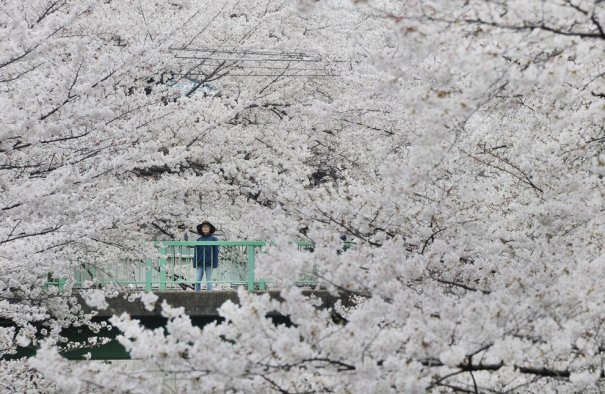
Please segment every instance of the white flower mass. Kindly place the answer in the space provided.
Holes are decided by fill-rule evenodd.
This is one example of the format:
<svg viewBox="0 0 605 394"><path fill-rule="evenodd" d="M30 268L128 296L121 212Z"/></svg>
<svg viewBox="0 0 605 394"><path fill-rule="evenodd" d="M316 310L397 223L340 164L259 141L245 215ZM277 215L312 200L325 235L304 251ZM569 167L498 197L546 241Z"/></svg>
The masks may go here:
<svg viewBox="0 0 605 394"><path fill-rule="evenodd" d="M101 310L106 309L108 306L103 290L97 289L93 289L87 290L81 292L87 305L94 308Z"/></svg>
<svg viewBox="0 0 605 394"><path fill-rule="evenodd" d="M605 388L605 178L605 2L598 0L444 0L422 1L372 0L229 0L221 1L1 0L0 11L0 392L162 393L162 376L174 376L172 392L295 393L602 392ZM220 230L220 240L274 240L257 259L257 271L282 298L238 290L240 305L228 301L217 310L223 319L199 327L181 305L156 304L158 296L147 291L139 297L147 311L158 309L167 324L153 329L125 313L100 323L84 310L107 308L106 295L128 298L128 289L138 295L143 288L113 280L111 272L134 272L135 262L158 257L151 241L177 240L207 219ZM95 342L73 343L62 334L68 327L100 333L113 329L135 363L129 371L93 360ZM355 298L355 308L318 308L292 282L302 272L311 272L335 296ZM70 362L60 352L78 347L89 360ZM292 240L313 241L313 251L296 250ZM269 314L287 315L290 324L277 324ZM341 236L355 243L344 251Z"/></svg>
<svg viewBox="0 0 605 394"><path fill-rule="evenodd" d="M153 311L155 307L155 304L159 297L151 292L146 292L148 293L142 293L140 296L141 301L144 305L145 309L149 311Z"/></svg>

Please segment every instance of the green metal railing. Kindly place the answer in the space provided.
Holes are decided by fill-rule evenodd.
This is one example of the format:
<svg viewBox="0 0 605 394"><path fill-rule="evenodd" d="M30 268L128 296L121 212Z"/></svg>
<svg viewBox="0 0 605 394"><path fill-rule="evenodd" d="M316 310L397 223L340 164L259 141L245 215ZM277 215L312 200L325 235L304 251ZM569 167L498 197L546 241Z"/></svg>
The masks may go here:
<svg viewBox="0 0 605 394"><path fill-rule="evenodd" d="M267 284L265 279L255 277L255 258L271 242L261 241L155 241L154 245L160 256L155 258L125 259L111 263L77 262L73 278L75 287L83 287L86 281L93 286L117 285L126 289L153 291L182 290L193 289L196 283L196 270L193 266L194 246L219 246L219 267L213 270L212 284L219 289L233 289L243 285L250 291L266 289ZM318 286L316 268L312 267L305 267L293 275L293 284L305 286ZM295 245L300 250L313 251L314 243L299 240ZM67 279L48 279L46 286L58 286L61 291ZM351 246L352 242L344 242L342 250L345 250ZM205 276L200 284L203 285L207 283Z"/></svg>

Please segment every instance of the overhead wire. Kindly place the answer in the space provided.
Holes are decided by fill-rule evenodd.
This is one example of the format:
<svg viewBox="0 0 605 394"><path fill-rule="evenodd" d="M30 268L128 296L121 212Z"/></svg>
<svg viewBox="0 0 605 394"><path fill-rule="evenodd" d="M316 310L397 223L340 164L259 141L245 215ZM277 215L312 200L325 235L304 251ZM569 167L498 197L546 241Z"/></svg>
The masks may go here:
<svg viewBox="0 0 605 394"><path fill-rule="evenodd" d="M333 59L325 60L316 55L312 55L301 52L286 52L246 49L227 49L202 47L198 48L184 47L180 48L170 48L174 53L175 58L183 61L183 65L190 62L194 62L196 66L190 67L186 72L172 73L176 77L187 78L200 76L205 77L209 74L202 71L205 67L222 67L226 72L221 76L226 77L285 77L289 78L296 77L336 77L341 76L326 66L332 63L339 63L344 61ZM324 67L290 67L291 63L323 63ZM259 72L241 73L247 70L257 70ZM230 70L238 69L239 73L231 73ZM287 63L282 66L276 66L280 63ZM193 54L187 56L184 52Z"/></svg>

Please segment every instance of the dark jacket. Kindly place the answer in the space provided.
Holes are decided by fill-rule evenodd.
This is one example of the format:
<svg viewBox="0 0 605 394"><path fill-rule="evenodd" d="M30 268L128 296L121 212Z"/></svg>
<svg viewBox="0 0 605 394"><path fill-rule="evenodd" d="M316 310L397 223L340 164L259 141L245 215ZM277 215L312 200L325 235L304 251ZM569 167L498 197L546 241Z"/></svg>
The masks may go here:
<svg viewBox="0 0 605 394"><path fill-rule="evenodd" d="M216 245L211 246L209 245L197 245L194 249L193 267L195 268L205 266L211 266L214 268L218 268L219 258L219 247ZM206 236L202 236L197 239L197 241L218 241L217 237L213 235L208 235Z"/></svg>

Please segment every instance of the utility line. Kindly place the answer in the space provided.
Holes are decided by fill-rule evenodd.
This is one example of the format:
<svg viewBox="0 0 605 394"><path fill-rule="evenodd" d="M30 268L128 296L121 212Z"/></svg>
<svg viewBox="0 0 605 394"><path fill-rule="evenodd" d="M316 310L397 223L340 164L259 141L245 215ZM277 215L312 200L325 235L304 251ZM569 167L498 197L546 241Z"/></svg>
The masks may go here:
<svg viewBox="0 0 605 394"><path fill-rule="evenodd" d="M286 70L284 69L293 70L327 70L324 68L296 68L298 67L293 68L281 67L259 66L253 66L232 65L227 67L229 68L246 69L265 69ZM220 66L220 64L206 64L203 66L208 67L213 67ZM195 73L191 72L193 73L187 73L185 74L192 75L200 75L200 73Z"/></svg>
<svg viewBox="0 0 605 394"><path fill-rule="evenodd" d="M183 56L175 55L175 58L180 59L205 60L231 61L262 62L274 62L272 61L279 62L319 62L322 60L318 58L316 59L306 59L286 58L276 59L278 58L258 59L234 58L223 58L203 57L187 56Z"/></svg>
<svg viewBox="0 0 605 394"><path fill-rule="evenodd" d="M223 50L216 48L170 48L170 50L178 51L199 52L223 53L232 54L245 54L264 55L271 56L275 55L279 56L298 57L313 57L301 52L274 52L254 50Z"/></svg>

